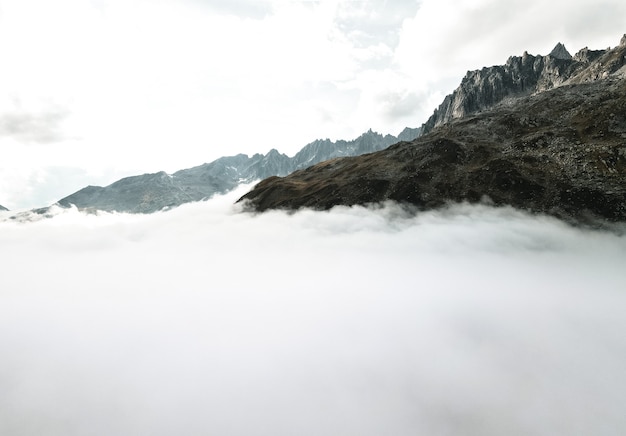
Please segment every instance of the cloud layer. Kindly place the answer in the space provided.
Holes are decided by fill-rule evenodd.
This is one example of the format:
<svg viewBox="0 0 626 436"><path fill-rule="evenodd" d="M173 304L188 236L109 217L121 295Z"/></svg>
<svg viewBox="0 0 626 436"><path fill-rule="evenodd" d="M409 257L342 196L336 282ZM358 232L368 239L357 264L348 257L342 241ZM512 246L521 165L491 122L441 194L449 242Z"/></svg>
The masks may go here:
<svg viewBox="0 0 626 436"><path fill-rule="evenodd" d="M330 212L243 214L230 204L239 193L167 212L148 216L105 215L88 217L71 210L48 220L24 224L0 222L2 281L0 296L0 433L13 435L122 434L332 435L499 434L621 434L626 426L623 411L626 387L623 365L626 355L623 283L626 239L616 234L576 230L550 218L530 217L514 210L460 205L441 211L414 215L392 204L377 209L337 208Z"/></svg>

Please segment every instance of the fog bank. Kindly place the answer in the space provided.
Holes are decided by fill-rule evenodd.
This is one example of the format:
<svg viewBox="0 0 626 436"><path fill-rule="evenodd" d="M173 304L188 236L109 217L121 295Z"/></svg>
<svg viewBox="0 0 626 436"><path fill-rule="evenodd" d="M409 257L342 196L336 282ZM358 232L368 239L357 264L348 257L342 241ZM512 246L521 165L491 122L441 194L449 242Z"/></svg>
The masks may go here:
<svg viewBox="0 0 626 436"><path fill-rule="evenodd" d="M269 435L551 435L625 434L624 406L626 399L626 316L626 238L615 234L575 229L551 218L531 217L511 209L461 205L442 211L412 215L391 204L375 210L357 207L321 212L246 214L231 204L241 191L203 203L189 204L169 212L145 216L105 214L90 217L74 211L61 211L54 218L28 223L0 221L0 435Z"/></svg>

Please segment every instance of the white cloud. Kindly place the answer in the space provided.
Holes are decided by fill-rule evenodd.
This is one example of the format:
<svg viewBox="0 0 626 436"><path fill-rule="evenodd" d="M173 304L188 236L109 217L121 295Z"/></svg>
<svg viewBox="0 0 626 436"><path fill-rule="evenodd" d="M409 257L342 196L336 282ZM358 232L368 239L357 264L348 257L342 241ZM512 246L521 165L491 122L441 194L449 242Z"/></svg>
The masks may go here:
<svg viewBox="0 0 626 436"><path fill-rule="evenodd" d="M227 434L316 435L323 434L398 435L431 434L620 434L623 427L625 331L623 282L626 239L614 234L573 229L552 219L528 216L514 210L464 206L414 216L393 205L375 211L362 208L338 208L331 212L268 213L254 216L237 212L230 204L240 192L208 202L186 205L167 213L144 216L109 215L85 216L73 211L31 224L0 222L2 277L0 300L0 432L4 434Z"/></svg>
<svg viewBox="0 0 626 436"><path fill-rule="evenodd" d="M67 115L62 109L56 108L52 108L51 110L39 113L29 113L14 111L0 116L0 137L12 137L26 144L39 143L46 144L63 140L60 131L60 126Z"/></svg>

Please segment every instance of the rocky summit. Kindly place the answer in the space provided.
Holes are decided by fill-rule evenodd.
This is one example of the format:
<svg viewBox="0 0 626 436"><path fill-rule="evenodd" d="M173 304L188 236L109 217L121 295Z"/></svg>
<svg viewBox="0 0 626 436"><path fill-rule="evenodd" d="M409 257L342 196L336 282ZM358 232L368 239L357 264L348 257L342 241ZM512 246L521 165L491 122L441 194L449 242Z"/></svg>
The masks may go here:
<svg viewBox="0 0 626 436"><path fill-rule="evenodd" d="M580 83L605 78L611 75L625 74L624 61L624 48L626 48L626 38L623 38L619 46L614 49L596 50L582 49L572 57L563 44L558 43L548 56L531 55L526 52L521 56L511 56L505 64L468 72L458 87L449 95L444 100L422 127L422 132L427 133L436 127L448 122L492 107L500 102L545 91L569 83Z"/></svg>
<svg viewBox="0 0 626 436"><path fill-rule="evenodd" d="M330 160L286 176L265 179L241 199L252 210L312 208L327 209L337 205L367 204L393 200L423 209L437 208L452 202L485 202L496 205L508 205L535 213L546 213L575 223L591 223L626 220L626 43L601 53L583 50L576 56L586 58L585 67L560 64L560 83L542 90L533 85L534 92L520 93L514 98L502 99L490 108L451 118L431 129L429 133L412 141L398 143L384 150L357 157ZM466 82L467 95L480 95L481 80L472 89ZM557 62L583 62L558 59ZM501 70L494 68L496 78Z"/></svg>
<svg viewBox="0 0 626 436"><path fill-rule="evenodd" d="M551 52L549 55L550 57L563 60L571 60L573 59L571 55L567 50L563 44L559 42Z"/></svg>

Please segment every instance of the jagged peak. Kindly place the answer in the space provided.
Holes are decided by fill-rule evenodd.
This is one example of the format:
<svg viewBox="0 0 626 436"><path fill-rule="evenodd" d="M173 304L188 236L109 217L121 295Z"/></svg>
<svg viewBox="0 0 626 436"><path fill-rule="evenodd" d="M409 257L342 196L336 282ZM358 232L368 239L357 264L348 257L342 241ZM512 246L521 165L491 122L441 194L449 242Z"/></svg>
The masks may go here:
<svg viewBox="0 0 626 436"><path fill-rule="evenodd" d="M622 45L626 45L626 34L624 34L620 41L620 46Z"/></svg>
<svg viewBox="0 0 626 436"><path fill-rule="evenodd" d="M415 139L421 135L421 127L417 128L412 128L406 127L397 135L397 139L400 141L411 141Z"/></svg>
<svg viewBox="0 0 626 436"><path fill-rule="evenodd" d="M282 153L280 153L277 149L273 148L265 155L265 157L274 156L285 156L285 157L287 156Z"/></svg>
<svg viewBox="0 0 626 436"><path fill-rule="evenodd" d="M559 42L550 53L549 56L559 59L567 60L571 60L572 58L571 54L568 52L564 45L560 42Z"/></svg>
<svg viewBox="0 0 626 436"><path fill-rule="evenodd" d="M383 137L383 135L376 131L372 130L372 128L370 128L365 132L360 135L356 138L350 141L350 142L362 140L367 138L378 137Z"/></svg>

